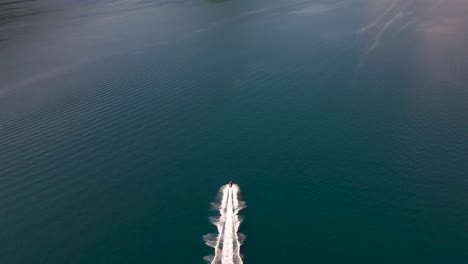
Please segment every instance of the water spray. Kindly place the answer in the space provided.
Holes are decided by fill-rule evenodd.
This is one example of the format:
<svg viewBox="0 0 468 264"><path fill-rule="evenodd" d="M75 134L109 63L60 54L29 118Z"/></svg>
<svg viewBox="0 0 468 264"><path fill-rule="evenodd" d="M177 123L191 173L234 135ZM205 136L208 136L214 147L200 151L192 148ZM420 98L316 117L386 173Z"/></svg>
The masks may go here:
<svg viewBox="0 0 468 264"><path fill-rule="evenodd" d="M221 187L219 193L219 197L217 202L213 203L214 208L219 211L219 218L214 217L210 218L211 222L217 227L218 233L217 235L209 234L204 236L204 239L207 245L213 247L215 250L214 254L205 258L209 264L241 264L243 263L240 252L240 248L244 236L237 232L241 222L241 220L238 215L238 212L245 207L245 203L239 200L239 186L230 182L230 183Z"/></svg>

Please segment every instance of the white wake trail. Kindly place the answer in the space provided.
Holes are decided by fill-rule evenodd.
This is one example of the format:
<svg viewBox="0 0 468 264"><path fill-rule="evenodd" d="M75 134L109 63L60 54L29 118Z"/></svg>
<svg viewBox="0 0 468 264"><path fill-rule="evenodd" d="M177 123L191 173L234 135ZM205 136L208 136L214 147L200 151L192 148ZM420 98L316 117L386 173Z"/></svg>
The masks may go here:
<svg viewBox="0 0 468 264"><path fill-rule="evenodd" d="M234 184L232 186L226 185L220 188L220 204L216 207L220 214L219 219L211 219L213 224L217 226L218 233L217 237L209 234L204 237L206 244L215 248L214 256L210 256L205 259L212 264L243 264L240 252L240 247L242 243L243 235L237 233L241 222L238 213L244 207L244 202L240 201L238 195L240 188Z"/></svg>

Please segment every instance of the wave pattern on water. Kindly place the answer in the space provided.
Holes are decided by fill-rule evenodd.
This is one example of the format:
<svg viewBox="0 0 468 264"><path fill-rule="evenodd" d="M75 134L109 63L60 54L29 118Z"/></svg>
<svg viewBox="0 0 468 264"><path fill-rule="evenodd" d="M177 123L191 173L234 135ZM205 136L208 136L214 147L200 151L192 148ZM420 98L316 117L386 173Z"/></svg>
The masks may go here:
<svg viewBox="0 0 468 264"><path fill-rule="evenodd" d="M239 190L238 185L225 185L220 190L220 204L214 203L214 207L218 209L220 214L220 218L211 218L212 223L217 226L218 231L218 235L209 234L204 236L207 245L215 248L215 254L204 259L209 263L214 264L242 264L242 258L240 253L240 249L244 236L238 233L238 230L241 220L238 215L238 212L245 207L245 203L239 200L238 196Z"/></svg>

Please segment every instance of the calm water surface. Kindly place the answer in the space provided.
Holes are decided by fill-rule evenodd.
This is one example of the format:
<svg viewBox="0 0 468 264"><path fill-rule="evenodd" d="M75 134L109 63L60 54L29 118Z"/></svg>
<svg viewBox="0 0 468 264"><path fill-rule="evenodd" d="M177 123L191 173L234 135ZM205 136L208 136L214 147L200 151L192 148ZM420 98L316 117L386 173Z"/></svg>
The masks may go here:
<svg viewBox="0 0 468 264"><path fill-rule="evenodd" d="M203 257L211 253L201 236L215 229L208 223L209 209L219 187L230 180L238 183L247 206L241 230L248 236L242 248L245 263L468 263L468 15L467 0L354 0L332 1L304 0L127 0L71 1L47 0L25 1L0 0L0 264L61 263L203 263Z"/></svg>

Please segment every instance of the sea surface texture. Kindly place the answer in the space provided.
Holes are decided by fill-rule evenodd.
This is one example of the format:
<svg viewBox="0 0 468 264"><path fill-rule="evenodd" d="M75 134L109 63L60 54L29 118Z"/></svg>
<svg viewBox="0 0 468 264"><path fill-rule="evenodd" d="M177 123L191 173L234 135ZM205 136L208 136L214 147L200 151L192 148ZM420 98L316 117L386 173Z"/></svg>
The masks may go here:
<svg viewBox="0 0 468 264"><path fill-rule="evenodd" d="M0 264L133 264L148 263L181 264L204 263L204 257L214 253L202 238L207 233L219 233L209 219L214 213L210 208L221 186L234 181L246 206L240 213L239 233L247 235L239 250L244 264L385 263L468 264L468 0L0 0Z"/></svg>

